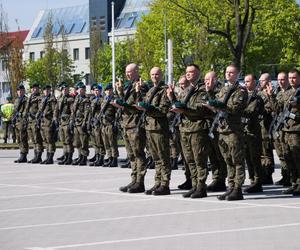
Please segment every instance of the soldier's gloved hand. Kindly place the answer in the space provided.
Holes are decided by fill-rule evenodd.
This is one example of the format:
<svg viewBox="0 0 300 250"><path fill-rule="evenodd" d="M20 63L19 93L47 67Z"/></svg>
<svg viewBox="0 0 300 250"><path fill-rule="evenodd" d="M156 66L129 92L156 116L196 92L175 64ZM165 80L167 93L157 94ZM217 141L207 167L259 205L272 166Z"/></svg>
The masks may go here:
<svg viewBox="0 0 300 250"><path fill-rule="evenodd" d="M226 106L223 102L216 100L209 100L208 103L209 105L218 109L225 109L226 107Z"/></svg>
<svg viewBox="0 0 300 250"><path fill-rule="evenodd" d="M187 107L187 105L179 101L176 101L173 105L174 108L182 109L186 109Z"/></svg>
<svg viewBox="0 0 300 250"><path fill-rule="evenodd" d="M143 108L147 111L153 110L154 108L154 106L148 103L144 102L138 102L138 106L139 106Z"/></svg>

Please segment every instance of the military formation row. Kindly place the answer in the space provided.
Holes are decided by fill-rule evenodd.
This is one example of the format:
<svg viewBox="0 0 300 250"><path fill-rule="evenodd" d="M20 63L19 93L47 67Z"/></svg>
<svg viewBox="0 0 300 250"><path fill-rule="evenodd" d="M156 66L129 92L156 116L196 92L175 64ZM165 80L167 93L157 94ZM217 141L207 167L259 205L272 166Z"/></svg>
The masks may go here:
<svg viewBox="0 0 300 250"><path fill-rule="evenodd" d="M89 152L89 140L96 151L90 165L116 167L118 155L117 135L121 133L126 147L128 164L131 168L131 180L128 185L120 187L121 192L153 194L158 195L168 195L172 168L176 168L178 157L180 152L184 161L186 180L179 188L188 190L183 197L202 198L207 196L207 191L226 191L217 198L223 200L243 200L242 186L245 179L245 166L247 165L251 185L243 190L248 193L263 192L263 184L273 184L272 175L274 168L273 146L275 148L280 160L283 178L277 183L290 187L283 193L287 194L300 195L300 133L300 73L294 69L287 74L283 72L278 75L278 85L275 89L268 73L262 74L257 85L254 75L250 74L245 76L245 86L241 86L237 80L239 72L235 65L228 65L225 74L225 84L220 83L213 71L207 73L202 83L200 79L200 68L194 64L187 66L185 75L179 78L178 87L173 84L166 85L162 80L163 76L161 69L157 67L150 69L151 83L143 83L139 76L139 70L137 64L129 64L126 69L127 82L107 85L103 94L101 85L92 85L93 97L86 96L86 87L82 82L76 85L77 95L70 95L68 84L60 84L61 94L57 99L52 95L50 86L45 86L41 96L38 85L32 85L30 97L26 97L24 86L19 85L13 120L20 148L20 158L14 162L27 162L28 146L28 137L34 145L34 157L29 163L53 164L55 145L58 136L63 144L64 154L57 164L86 165ZM151 156L155 169L154 186L145 190L144 180L147 169L146 151ZM208 174L208 160L212 169L213 181L207 187L206 182ZM41 160L45 145L47 153L46 159ZM78 158L72 159L75 147L78 151ZM227 190L225 183L227 177Z"/></svg>

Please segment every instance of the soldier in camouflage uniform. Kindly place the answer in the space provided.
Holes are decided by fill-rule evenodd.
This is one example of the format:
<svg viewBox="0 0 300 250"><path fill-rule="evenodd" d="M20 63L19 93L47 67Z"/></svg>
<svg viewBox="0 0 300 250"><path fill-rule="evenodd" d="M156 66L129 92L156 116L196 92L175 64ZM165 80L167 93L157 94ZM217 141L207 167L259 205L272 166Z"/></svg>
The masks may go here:
<svg viewBox="0 0 300 250"><path fill-rule="evenodd" d="M72 107L74 102L74 97L71 96L69 92L69 87L67 83L63 82L60 86L61 92L62 92L60 97L58 98L53 120L57 127L59 124L59 128L60 138L62 142L63 146L63 157L59 160L58 164L61 165L71 165L72 163L72 158L74 150L73 143L73 135L70 131L69 125L70 121Z"/></svg>
<svg viewBox="0 0 300 250"><path fill-rule="evenodd" d="M244 162L245 158L244 153L244 142L243 129L241 121L241 117L246 107L248 95L247 94L247 90L239 85L238 81L238 68L234 65L229 65L226 69L225 77L228 82L228 85L223 87L217 95L217 101L210 100L208 105L215 107L219 110L223 111L222 116L220 116L218 129L219 135L219 146L223 157L227 165L228 179L228 191L218 197L219 200L243 200L242 188L245 178L245 167Z"/></svg>
<svg viewBox="0 0 300 250"><path fill-rule="evenodd" d="M107 167L117 167L118 165L118 156L119 156L117 140L119 139L117 137L118 133L116 123L115 123L117 108L110 104L113 100L114 96L113 95L113 88L112 84L108 84L105 89L105 99L103 102L100 120L101 118L101 126L102 124L101 130L103 138L104 144L105 149L108 160L105 164L104 166Z"/></svg>
<svg viewBox="0 0 300 250"><path fill-rule="evenodd" d="M210 148L209 153L209 157L210 165L212 172L212 182L207 186L207 190L213 192L226 191L226 187L225 180L227 176L226 164L220 151L218 143L219 139L219 135L217 131L213 131L213 138L210 138L209 145ZM204 78L206 91L209 99L215 99L215 97L223 86L220 82L218 82L216 73L213 71L211 71L206 74ZM211 127L213 120L211 119L207 119L210 128Z"/></svg>
<svg viewBox="0 0 300 250"><path fill-rule="evenodd" d="M279 109L283 110L283 115L287 110L287 115L281 125L282 127L284 141L285 145L284 152L284 156L291 175L292 186L286 190L283 191L283 194L292 194L295 196L300 196L300 135L299 130L300 132L300 71L294 69L289 72L288 76L291 87L290 89L284 92L281 99L276 99L275 95L272 92L272 87L270 86L267 87L267 92L271 99L271 101L279 106Z"/></svg>
<svg viewBox="0 0 300 250"><path fill-rule="evenodd" d="M262 192L262 179L263 171L260 159L261 153L261 136L260 117L263 113L264 109L264 103L261 97L257 94L257 90L256 83L254 75L250 74L245 76L245 84L248 91L248 96L247 107L244 112L242 119L244 125L245 143L245 156L250 179L251 181L251 185L243 190L244 192L251 193Z"/></svg>
<svg viewBox="0 0 300 250"><path fill-rule="evenodd" d="M137 108L145 113L145 127L147 140L149 144L149 151L153 159L155 166L155 183L153 187L146 191L146 194L161 195L166 195L170 194L169 184L171 173L170 157L169 138L169 126L167 116L170 107L170 103L167 94L167 88L162 80L163 75L161 69L157 67L155 67L150 70L151 79L154 85L147 93L143 101L138 103Z"/></svg>
<svg viewBox="0 0 300 250"><path fill-rule="evenodd" d="M34 146L34 158L31 160L27 162L30 163L35 163L33 164L39 163L43 160L42 159L41 157L43 152L44 147L43 146L43 142L41 134L41 130L36 128L36 115L38 111L41 97L40 94L39 89L39 85L34 83L31 87L31 95L29 98L28 102L26 103L26 107L24 112L25 126L27 126L27 130L28 136L31 140Z"/></svg>
<svg viewBox="0 0 300 250"><path fill-rule="evenodd" d="M262 182L264 184L273 184L272 173L273 175L274 169L274 161L273 148L272 141L269 136L269 131L272 120L272 108L266 93L266 87L271 81L270 75L267 73L265 73L261 75L259 80L261 89L260 94L260 95L264 101L264 109L263 118L261 121L262 144L262 152L261 159L263 170L263 174L264 174Z"/></svg>
<svg viewBox="0 0 300 250"><path fill-rule="evenodd" d="M20 158L14 161L16 163L22 163L27 162L27 156L29 149L28 140L28 136L26 128L24 128L24 115L26 104L28 100L28 99L25 94L25 89L24 85L20 84L17 88L17 93L18 97L16 98L14 108L15 106L14 114L12 122L14 124L15 128L17 141L20 149Z"/></svg>
<svg viewBox="0 0 300 250"><path fill-rule="evenodd" d="M102 89L102 84L94 84L92 87L92 91L93 91L95 95L90 98L91 102L91 110L90 115L89 122L91 129L91 143L94 148L95 152L95 157L89 160L90 164L88 165L97 167L103 165L103 163L105 152L104 144L103 139L103 135L101 131L101 124L99 116L103 102Z"/></svg>
<svg viewBox="0 0 300 250"><path fill-rule="evenodd" d="M140 81L139 76L138 66L134 63L127 65L126 70L126 76L128 80L124 86L121 86L118 82L117 89L119 99L112 103L116 107L122 109L122 121L123 133L124 141L128 157L130 161L131 167L131 181L128 185L120 187L120 191L134 193L141 192L145 192L144 183L144 177L146 173L146 158L145 154L146 136L145 129L141 127L137 129L137 125L142 113L142 112L136 109L135 106L140 99L144 96L147 90L145 85L138 94L136 90L136 84Z"/></svg>
<svg viewBox="0 0 300 250"><path fill-rule="evenodd" d="M88 127L88 123L90 108L90 101L86 94L86 86L81 82L77 83L78 90L78 94L75 99L72 110L71 117L70 129L74 131L74 139L73 143L74 147L78 149L78 158L72 161L72 165L80 165L82 166L87 164L87 158L89 154L89 140Z"/></svg>
<svg viewBox="0 0 300 250"><path fill-rule="evenodd" d="M279 130L279 137L276 137L272 136L273 139L273 144L275 148L277 154L280 161L282 179L278 181L275 183L276 185L291 186L290 177L290 173L285 160L284 155L284 150L285 146L283 138L283 132ZM289 84L287 74L284 72L280 72L277 77L278 85L278 90L272 91L274 96L277 92L276 99L281 100L283 97L285 92L291 88ZM273 106L272 105L273 115L273 119L275 119L281 114L282 110ZM272 130L271 132L270 130L271 134L272 135Z"/></svg>
<svg viewBox="0 0 300 250"><path fill-rule="evenodd" d="M199 82L200 70L198 66L193 64L186 67L186 77L190 84L189 88L184 93L179 100L174 103L171 111L182 114L179 128L181 137L181 141L184 157L191 173L192 189L183 195L183 197L200 198L207 197L206 186L206 181L208 173L207 164L210 147L209 149L208 125L206 119L213 116L213 112L204 105L208 100L208 96L204 84Z"/></svg>
<svg viewBox="0 0 300 250"><path fill-rule="evenodd" d="M54 95L51 94L51 86L46 84L43 88L43 95L40 100L39 107L36 117L37 117L37 125L36 123L37 129L41 129L41 133L44 145L46 145L46 147L47 155L45 160L40 163L42 164L53 164L53 158L56 148L56 138L55 134L56 132L56 128L57 128L55 123L53 123L53 116L57 101Z"/></svg>

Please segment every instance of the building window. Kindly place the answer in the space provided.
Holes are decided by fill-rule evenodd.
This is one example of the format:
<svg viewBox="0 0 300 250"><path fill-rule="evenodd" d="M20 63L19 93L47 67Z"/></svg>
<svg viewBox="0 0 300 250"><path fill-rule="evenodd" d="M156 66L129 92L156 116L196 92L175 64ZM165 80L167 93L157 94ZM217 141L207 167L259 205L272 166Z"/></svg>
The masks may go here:
<svg viewBox="0 0 300 250"><path fill-rule="evenodd" d="M85 81L86 85L90 85L90 74L86 74L85 77Z"/></svg>
<svg viewBox="0 0 300 250"><path fill-rule="evenodd" d="M45 51L40 51L40 58L43 58L45 54Z"/></svg>
<svg viewBox="0 0 300 250"><path fill-rule="evenodd" d="M35 52L31 52L30 51L29 56L30 61L34 61L35 59Z"/></svg>
<svg viewBox="0 0 300 250"><path fill-rule="evenodd" d="M79 60L79 50L80 49L76 48L74 49L73 50L73 59L74 61Z"/></svg>
<svg viewBox="0 0 300 250"><path fill-rule="evenodd" d="M90 48L88 47L86 48L85 49L85 57L86 61L88 59L90 59Z"/></svg>
<svg viewBox="0 0 300 250"><path fill-rule="evenodd" d="M6 60L2 60L2 71L6 71L8 68L8 61Z"/></svg>

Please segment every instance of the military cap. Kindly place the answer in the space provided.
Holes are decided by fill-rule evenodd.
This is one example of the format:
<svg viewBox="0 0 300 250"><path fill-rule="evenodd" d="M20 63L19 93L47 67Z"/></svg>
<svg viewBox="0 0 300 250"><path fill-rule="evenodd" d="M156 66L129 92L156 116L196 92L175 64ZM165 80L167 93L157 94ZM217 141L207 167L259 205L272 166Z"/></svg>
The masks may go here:
<svg viewBox="0 0 300 250"><path fill-rule="evenodd" d="M33 83L32 85L31 83L31 88L35 88L35 87L39 88L40 87L38 83Z"/></svg>
<svg viewBox="0 0 300 250"><path fill-rule="evenodd" d="M43 90L47 89L51 89L51 85L47 84L44 86L43 85Z"/></svg>
<svg viewBox="0 0 300 250"><path fill-rule="evenodd" d="M113 87L112 83L108 83L105 88L105 92L107 90L113 89Z"/></svg>
<svg viewBox="0 0 300 250"><path fill-rule="evenodd" d="M25 89L25 86L23 84L19 84L17 87L17 90Z"/></svg>
<svg viewBox="0 0 300 250"><path fill-rule="evenodd" d="M60 89L66 88L69 87L68 83L64 82L63 81L60 85Z"/></svg>
<svg viewBox="0 0 300 250"><path fill-rule="evenodd" d="M12 99L12 96L7 96L6 99L8 101L12 101L13 97Z"/></svg>
<svg viewBox="0 0 300 250"><path fill-rule="evenodd" d="M76 85L77 90L78 89L81 88L86 88L85 84L82 82L78 82Z"/></svg>
<svg viewBox="0 0 300 250"><path fill-rule="evenodd" d="M97 88L97 83L93 83L91 86L91 90L93 90Z"/></svg>

